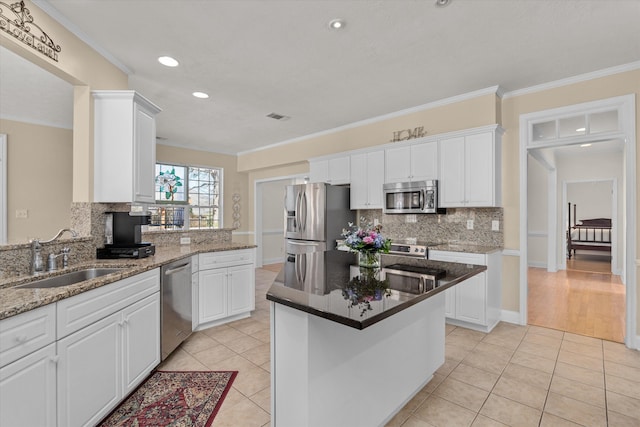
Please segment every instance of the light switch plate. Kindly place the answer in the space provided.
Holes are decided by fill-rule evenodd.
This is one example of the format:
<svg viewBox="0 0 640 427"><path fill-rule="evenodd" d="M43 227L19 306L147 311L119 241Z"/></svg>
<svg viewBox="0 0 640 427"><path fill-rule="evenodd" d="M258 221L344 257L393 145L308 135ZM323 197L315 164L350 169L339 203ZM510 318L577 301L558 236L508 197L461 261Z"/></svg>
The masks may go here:
<svg viewBox="0 0 640 427"><path fill-rule="evenodd" d="M472 220L467 220L467 229L472 230L474 229L474 221Z"/></svg>
<svg viewBox="0 0 640 427"><path fill-rule="evenodd" d="M180 237L180 244L182 245L186 245L190 244L190 237Z"/></svg>
<svg viewBox="0 0 640 427"><path fill-rule="evenodd" d="M28 217L28 210L26 209L19 209L15 211L15 217L21 219L27 219Z"/></svg>
<svg viewBox="0 0 640 427"><path fill-rule="evenodd" d="M408 223L415 223L417 222L417 218L416 214L408 214L407 216L406 214L405 222Z"/></svg>
<svg viewBox="0 0 640 427"><path fill-rule="evenodd" d="M492 220L492 231L499 231L499 221L497 220Z"/></svg>

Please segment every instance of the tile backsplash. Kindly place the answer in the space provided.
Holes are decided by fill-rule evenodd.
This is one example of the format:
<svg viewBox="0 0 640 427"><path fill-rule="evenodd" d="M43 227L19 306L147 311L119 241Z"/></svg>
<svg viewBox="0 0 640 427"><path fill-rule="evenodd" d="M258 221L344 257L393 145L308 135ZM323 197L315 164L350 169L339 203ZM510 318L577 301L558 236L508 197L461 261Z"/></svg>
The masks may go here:
<svg viewBox="0 0 640 427"><path fill-rule="evenodd" d="M503 231L503 208L459 208L457 209L447 209L446 214L422 214L414 215L416 222L406 222L412 216L403 214L389 215L383 214L382 210L358 210L358 220L373 223L377 219L382 226L383 235L394 240L409 238L415 238L419 241L430 243L459 243L503 247L504 242ZM498 231L492 231L492 221L498 221ZM473 229L467 229L468 221L473 221Z"/></svg>

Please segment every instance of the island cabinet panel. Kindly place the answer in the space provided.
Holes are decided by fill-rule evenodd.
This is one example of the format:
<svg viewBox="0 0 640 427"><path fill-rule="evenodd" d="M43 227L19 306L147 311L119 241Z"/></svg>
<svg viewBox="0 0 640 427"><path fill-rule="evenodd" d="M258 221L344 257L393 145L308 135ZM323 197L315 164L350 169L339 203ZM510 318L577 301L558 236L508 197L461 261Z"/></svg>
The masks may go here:
<svg viewBox="0 0 640 427"><path fill-rule="evenodd" d="M466 253L434 250L429 250L429 260L488 266L487 270L464 281L454 287L445 290L447 323L450 323L485 332L490 332L500 319L501 301L501 275L502 265L500 252L494 252L487 254Z"/></svg>
<svg viewBox="0 0 640 427"><path fill-rule="evenodd" d="M271 302L271 334L272 416L271 425L280 427L373 426L384 426L404 405L430 381L434 373L444 362L444 295L440 293L362 330L346 327L342 324L277 303Z"/></svg>
<svg viewBox="0 0 640 427"><path fill-rule="evenodd" d="M246 250L239 250L207 253L199 255L197 285L197 313L194 311L194 330L203 329L249 316L251 311L255 309L255 248Z"/></svg>
<svg viewBox="0 0 640 427"><path fill-rule="evenodd" d="M437 141L432 141L397 147L387 148L385 151L385 183L392 183L438 179L438 146Z"/></svg>
<svg viewBox="0 0 640 427"><path fill-rule="evenodd" d="M359 209L383 209L383 200L382 189L384 182L384 172L385 168L384 159L384 151L375 151L371 152L351 155L351 168L350 207L352 210Z"/></svg>
<svg viewBox="0 0 640 427"><path fill-rule="evenodd" d="M12 363L0 368L0 426L23 426L28 427L32 426L53 427L57 426L56 413L56 346L52 343Z"/></svg>
<svg viewBox="0 0 640 427"><path fill-rule="evenodd" d="M350 156L347 155L328 159L310 161L310 182L325 182L334 185L338 185L349 184L350 180Z"/></svg>
<svg viewBox="0 0 640 427"><path fill-rule="evenodd" d="M498 129L469 135L439 140L440 170L439 195L440 207L490 207L501 206L501 147Z"/></svg>

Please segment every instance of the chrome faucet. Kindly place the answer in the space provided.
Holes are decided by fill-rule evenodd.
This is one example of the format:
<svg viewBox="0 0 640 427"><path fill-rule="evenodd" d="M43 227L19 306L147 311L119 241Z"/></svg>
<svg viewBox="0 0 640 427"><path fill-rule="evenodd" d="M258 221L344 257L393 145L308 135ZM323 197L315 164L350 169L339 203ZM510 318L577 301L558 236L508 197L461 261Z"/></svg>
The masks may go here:
<svg viewBox="0 0 640 427"><path fill-rule="evenodd" d="M32 257L31 270L32 274L37 274L45 271L44 261L42 255L42 244L49 243L54 241L62 236L66 232L70 232L73 238L79 237L76 231L69 228L63 228L52 238L45 241L41 241L37 238L31 240ZM57 268L56 261L57 255L51 254L48 259L49 265L49 271L53 271ZM63 267L68 266L68 255L71 249L67 248L63 248L61 255L63 256ZM53 260L50 256L53 255ZM54 268L51 269L52 264ZM65 249L67 250L65 254Z"/></svg>

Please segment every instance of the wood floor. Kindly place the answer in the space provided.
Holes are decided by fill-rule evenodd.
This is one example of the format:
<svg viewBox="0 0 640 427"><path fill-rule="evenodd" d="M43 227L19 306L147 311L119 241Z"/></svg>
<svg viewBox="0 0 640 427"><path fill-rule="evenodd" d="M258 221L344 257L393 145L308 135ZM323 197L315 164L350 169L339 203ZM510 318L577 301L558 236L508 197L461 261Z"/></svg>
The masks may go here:
<svg viewBox="0 0 640 427"><path fill-rule="evenodd" d="M541 268L528 268L528 324L535 325L617 342L623 342L625 326L625 288L619 277L610 273L610 263L578 258L568 265L568 270L551 273Z"/></svg>

